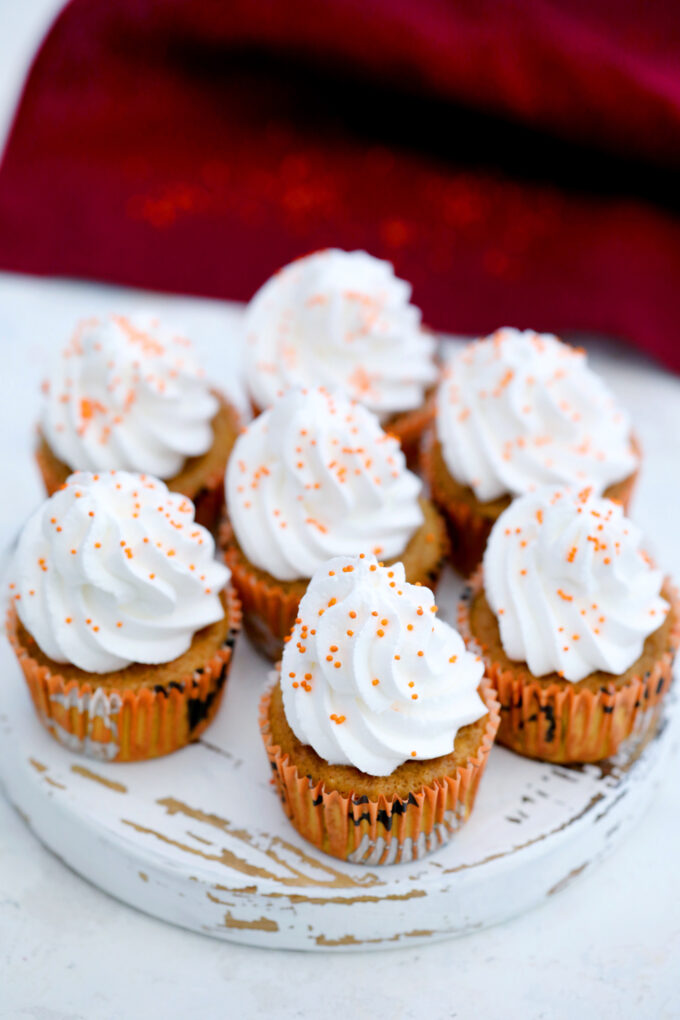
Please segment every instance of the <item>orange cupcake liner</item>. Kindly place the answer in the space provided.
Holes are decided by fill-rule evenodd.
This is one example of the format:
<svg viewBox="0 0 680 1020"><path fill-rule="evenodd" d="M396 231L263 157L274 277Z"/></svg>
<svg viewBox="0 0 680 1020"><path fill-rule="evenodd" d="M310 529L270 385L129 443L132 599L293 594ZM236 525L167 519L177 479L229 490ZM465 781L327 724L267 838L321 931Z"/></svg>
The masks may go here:
<svg viewBox="0 0 680 1020"><path fill-rule="evenodd" d="M269 708L272 689L266 692L260 702L260 728L276 786L285 812L296 830L315 847L337 858L355 863L381 865L417 860L445 843L470 815L500 720L498 701L491 685L484 679L479 691L489 711L485 730L479 750L468 762L440 780L410 793L408 799L380 797L376 800L344 794L325 788L323 780L314 784L307 775L302 775L286 753L272 742L269 719Z"/></svg>
<svg viewBox="0 0 680 1020"><path fill-rule="evenodd" d="M434 437L431 431L425 437L421 451L421 471L429 485L432 499L435 504L442 512L446 522L449 541L449 555L450 561L456 570L465 576L469 575L480 563L494 522L478 514L465 502L451 500L438 483L432 464L432 449Z"/></svg>
<svg viewBox="0 0 680 1020"><path fill-rule="evenodd" d="M471 632L469 610L473 600L483 590L483 574L481 566L470 580L462 595L458 615L458 627L469 649L481 655L488 676L498 693L501 714L497 742L524 756L559 764L597 762L615 755L625 740L642 741L653 735L659 722L661 702L671 685L674 656L680 644L680 601L677 589L670 589L675 621L670 636L670 647L648 672L634 677L623 687L603 686L596 692L567 683L542 685L519 664L514 669L505 668L491 658Z"/></svg>
<svg viewBox="0 0 680 1020"><path fill-rule="evenodd" d="M244 627L251 641L262 654L275 662L280 658L285 640L290 633L297 617L300 598L292 592L286 592L282 587L266 582L248 569L234 546L227 544L223 546L225 562L231 571L232 581L238 592L242 607ZM223 524L221 531L222 540L230 530L228 525Z"/></svg>
<svg viewBox="0 0 680 1020"><path fill-rule="evenodd" d="M210 723L219 708L232 658L233 646L241 624L240 604L235 592L228 589L229 633L223 646L202 667L178 681L171 681L167 686L133 689L93 685L66 679L35 660L18 639L17 613L11 606L7 618L7 633L25 677L37 714L51 735L70 750L101 761L129 762L147 760L171 753L196 740Z"/></svg>

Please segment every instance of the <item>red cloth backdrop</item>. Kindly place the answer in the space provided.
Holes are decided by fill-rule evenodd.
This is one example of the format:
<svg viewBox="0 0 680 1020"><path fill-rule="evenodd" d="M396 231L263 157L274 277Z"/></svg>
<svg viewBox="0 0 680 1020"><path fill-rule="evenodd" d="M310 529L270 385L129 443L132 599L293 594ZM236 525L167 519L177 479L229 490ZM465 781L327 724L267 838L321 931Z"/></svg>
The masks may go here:
<svg viewBox="0 0 680 1020"><path fill-rule="evenodd" d="M34 61L0 170L0 268L39 273L73 275L245 300L276 267L302 253L322 246L361 247L394 262L433 327L474 334L505 324L553 330L591 329L625 337L679 370L680 220L657 195L654 184L680 167L680 4L609 0L332 0L73 0L59 17ZM590 168L599 167L596 187L589 188ZM629 190L622 177L636 158ZM636 186L649 170L651 185ZM575 174L564 165L570 153Z"/></svg>

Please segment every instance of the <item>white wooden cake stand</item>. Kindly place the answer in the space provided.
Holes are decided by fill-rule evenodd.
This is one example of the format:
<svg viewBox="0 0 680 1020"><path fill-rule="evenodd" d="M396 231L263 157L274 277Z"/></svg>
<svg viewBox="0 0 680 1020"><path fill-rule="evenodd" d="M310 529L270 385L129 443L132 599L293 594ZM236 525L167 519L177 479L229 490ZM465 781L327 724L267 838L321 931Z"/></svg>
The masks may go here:
<svg viewBox="0 0 680 1020"><path fill-rule="evenodd" d="M199 742L171 756L147 763L115 765L78 756L59 745L43 728L34 713L19 667L5 638L0 649L4 680L0 716L0 775L8 796L36 835L76 872L118 899L166 921L216 937L264 947L317 950L392 947L459 935L508 919L555 894L608 853L640 817L661 774L676 731L669 714L645 746L629 744L615 760L597 766L557 767L527 760L494 746L471 819L448 845L417 862L381 867L344 864L313 849L289 826L274 791L257 724L257 704L270 670L241 634L225 697L216 720ZM449 575L437 594L443 617L454 620L458 586Z"/></svg>

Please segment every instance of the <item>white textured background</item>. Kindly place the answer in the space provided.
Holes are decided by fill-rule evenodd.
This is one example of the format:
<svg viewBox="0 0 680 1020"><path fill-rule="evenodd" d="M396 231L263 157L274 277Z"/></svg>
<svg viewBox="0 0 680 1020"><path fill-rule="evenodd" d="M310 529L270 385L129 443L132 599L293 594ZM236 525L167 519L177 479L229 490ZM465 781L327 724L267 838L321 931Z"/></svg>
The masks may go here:
<svg viewBox="0 0 680 1020"><path fill-rule="evenodd" d="M0 794L0 1019L89 1020L147 1017L314 1018L336 1014L344 1020L471 1017L536 1018L660 1018L680 1016L680 789L675 758L665 787L654 799L639 828L603 866L587 872L544 907L489 931L423 948L337 955L270 952L221 943L164 925L115 902L76 876L39 844ZM0 544L3 548L40 495L37 473L30 462L31 432L37 406L36 384L44 369L43 355L66 336L75 317L106 307L127 308L141 296L125 289L0 275L0 339L4 365L0 378L0 466L4 489L0 505ZM633 412L646 457L635 513L665 565L680 579L678 468L680 461L680 382L635 355L598 344L592 348L595 363ZM4 137L31 56L60 3L56 0L0 0L0 138ZM177 313L197 335L209 366L213 345L228 343L235 310L220 303L177 298L152 299L156 307Z"/></svg>

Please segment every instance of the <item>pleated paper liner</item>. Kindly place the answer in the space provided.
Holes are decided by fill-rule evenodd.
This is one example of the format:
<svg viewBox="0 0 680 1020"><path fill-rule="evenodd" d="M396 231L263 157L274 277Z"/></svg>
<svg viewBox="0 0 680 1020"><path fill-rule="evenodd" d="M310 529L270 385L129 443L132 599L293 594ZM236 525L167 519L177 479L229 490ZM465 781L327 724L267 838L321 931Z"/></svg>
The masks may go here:
<svg viewBox="0 0 680 1020"><path fill-rule="evenodd" d="M419 859L448 841L452 835L467 819L472 811L477 791L499 723L499 705L491 685L484 679L479 691L488 709L485 728L477 750L465 763L432 783L413 790L405 800L399 797L370 799L366 796L347 795L326 787L322 780L315 783L308 775L299 772L294 761L273 742L270 725L270 704L274 688L267 690L260 703L260 729L284 811L297 831L315 847L339 859L373 865L391 864Z"/></svg>
<svg viewBox="0 0 680 1020"><path fill-rule="evenodd" d="M219 527L219 542L224 551L224 558L232 573L232 579L242 603L245 628L251 641L260 652L275 663L280 658L284 643L289 636L298 614L299 603L307 588L308 580L281 582L250 564L238 545L229 522L225 518ZM441 517L429 501L421 500L426 522L405 549L403 559L407 581L434 587L446 559L448 544L445 526ZM427 547L427 554L423 553L415 543L420 543Z"/></svg>
<svg viewBox="0 0 680 1020"><path fill-rule="evenodd" d="M234 642L241 625L240 603L234 589L229 589L227 599L229 630L224 643L200 668L180 679L149 687L129 688L101 683L81 683L74 679L68 680L37 661L19 641L18 618L13 605L7 612L7 633L24 674L37 714L49 732L68 749L102 761L128 762L146 760L171 753L196 740L211 722L220 704L232 658Z"/></svg>
<svg viewBox="0 0 680 1020"><path fill-rule="evenodd" d="M674 656L680 644L680 603L677 589L664 586L663 594L671 603L672 622L667 648L648 670L634 675L624 685L604 684L596 691L559 679L549 684L541 683L529 673L526 664L519 663L511 668L503 667L490 656L488 650L476 637L471 629L470 610L475 598L483 591L483 574L481 566L470 580L462 596L458 616L458 627L469 649L480 654L485 662L486 673L496 689L500 703L501 719L497 737L499 743L524 756L559 764L596 762L614 756L627 738L643 740L652 735L660 719L660 704L671 685Z"/></svg>
<svg viewBox="0 0 680 1020"><path fill-rule="evenodd" d="M483 512L482 507L486 504L474 503L453 497L442 476L447 470L441 455L441 449L434 435L433 430L429 430L423 440L421 452L421 472L428 482L433 501L444 515L447 525L450 544L450 560L455 569L465 577L469 576L480 563L492 528L506 505L502 505L492 514ZM603 495L622 504L625 513L630 505L638 475L637 469L633 474L609 487ZM640 457L640 447L634 435L631 440L632 449Z"/></svg>

